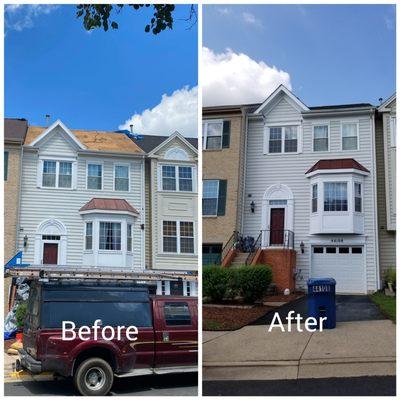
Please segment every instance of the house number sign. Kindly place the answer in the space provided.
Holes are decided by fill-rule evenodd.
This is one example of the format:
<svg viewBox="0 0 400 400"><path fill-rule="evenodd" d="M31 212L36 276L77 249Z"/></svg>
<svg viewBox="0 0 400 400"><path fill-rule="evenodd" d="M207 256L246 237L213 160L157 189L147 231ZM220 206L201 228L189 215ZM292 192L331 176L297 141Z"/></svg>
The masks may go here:
<svg viewBox="0 0 400 400"><path fill-rule="evenodd" d="M343 243L343 238L333 238L335 239L331 239L331 243Z"/></svg>

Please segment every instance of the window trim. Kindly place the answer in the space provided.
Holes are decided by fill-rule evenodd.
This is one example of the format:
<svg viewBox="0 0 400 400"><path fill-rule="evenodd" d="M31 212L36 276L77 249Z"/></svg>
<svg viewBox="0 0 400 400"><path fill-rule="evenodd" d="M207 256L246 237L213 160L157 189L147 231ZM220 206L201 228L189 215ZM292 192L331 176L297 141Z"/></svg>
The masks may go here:
<svg viewBox="0 0 400 400"><path fill-rule="evenodd" d="M222 119L207 119L202 121L203 136L202 139L203 150L217 151L222 150L223 132L223 126L224 120ZM210 148L210 149L206 147L207 143L207 125L210 123L221 123L222 127L221 128L221 144L219 148Z"/></svg>
<svg viewBox="0 0 400 400"><path fill-rule="evenodd" d="M205 217L217 217L218 215L218 202L219 198L220 180L218 179L204 179L203 182L203 186L205 181L211 182L209 181L216 181L217 183L217 189L216 206L216 210L215 214L204 214L203 211L203 206L202 209L202 216ZM202 190L202 201L204 198L204 190ZM203 187L202 189L204 189Z"/></svg>
<svg viewBox="0 0 400 400"><path fill-rule="evenodd" d="M159 181L158 190L162 192L173 193L179 192L182 193L196 193L196 180L195 176L196 172L196 169L194 165L183 164L171 163L161 163L159 166ZM184 190L180 190L179 185L179 167L184 167L191 168L192 182L192 190L190 191ZM163 167L165 166L175 167L175 190L171 190L163 189Z"/></svg>
<svg viewBox="0 0 400 400"><path fill-rule="evenodd" d="M131 191L131 164L129 163L120 162L116 162L114 163L113 164L113 190L114 192L127 193ZM116 167L119 166L128 167L128 189L126 190L118 190L115 188L116 178ZM103 176L103 172L102 170L102 174Z"/></svg>
<svg viewBox="0 0 400 400"><path fill-rule="evenodd" d="M98 224L98 233L97 231L98 239L98 247L97 249L98 253L122 254L123 252L123 237L124 239L123 231L123 227L124 225L122 220L107 220L99 219ZM120 224L120 249L114 249L116 250L110 249L102 249L100 248L101 242L101 237L100 239L101 233L101 223L113 223Z"/></svg>
<svg viewBox="0 0 400 400"><path fill-rule="evenodd" d="M104 162L102 161L87 161L86 164L86 190L98 192L100 192L104 190ZM100 165L102 169L100 170L102 171L101 176L101 189L96 189L88 188L88 182L89 174L88 176L89 165Z"/></svg>
<svg viewBox="0 0 400 400"><path fill-rule="evenodd" d="M94 249L94 221L92 220L85 220L84 223L85 223L84 232L84 252L87 253L93 253ZM92 247L91 249L87 249L86 247L87 229L87 224L90 223L92 224L92 236L91 234L92 240Z"/></svg>
<svg viewBox="0 0 400 400"><path fill-rule="evenodd" d="M301 123L295 122L297 123L291 122L285 122L283 123L275 123L265 124L264 129L264 154L273 156L280 155L289 155L298 154L302 152L302 127ZM285 143L286 127L296 127L297 131L297 150L294 152L285 152ZM270 128L282 128L281 137L281 152L269 152L270 134Z"/></svg>
<svg viewBox="0 0 400 400"><path fill-rule="evenodd" d="M330 146L330 140L331 136L330 127L330 123L328 122L314 122L312 125L312 152L315 153L326 153L331 151ZM314 144L315 138L315 127L320 127L322 126L327 126L328 130L328 149L326 150L315 150Z"/></svg>
<svg viewBox="0 0 400 400"><path fill-rule="evenodd" d="M38 175L39 177L38 187L41 189L52 190L66 190L68 191L76 189L76 159L67 158L45 157L39 157L39 168L40 170ZM55 162L56 164L56 169L55 176L56 174L55 186L43 186L43 176L44 164L46 161ZM71 187L59 187L59 177L60 163L71 163Z"/></svg>
<svg viewBox="0 0 400 400"><path fill-rule="evenodd" d="M360 150L359 141L359 121L351 120L342 120L341 123L341 151L348 152L354 151L358 151ZM355 149L344 149L343 146L343 126L347 124L356 124L357 130L356 128L357 134L357 148Z"/></svg>
<svg viewBox="0 0 400 400"><path fill-rule="evenodd" d="M171 219L161 219L161 230L160 228L161 235L161 252L159 253L166 255L180 255L193 256L197 255L196 240L196 225L193 220ZM164 234L163 230L164 222L175 222L176 226L177 252L170 252L164 251ZM181 222L192 223L193 227L193 253L181 252L181 242L180 226ZM185 238L189 238L186 235Z"/></svg>
<svg viewBox="0 0 400 400"><path fill-rule="evenodd" d="M349 191L349 182L348 180L342 181L336 180L332 181L328 180L330 181L323 181L323 206L322 210L324 214L331 214L329 215L335 214L339 215L340 214L344 214L342 213L348 214L351 210L349 198L349 193L351 193L351 191ZM327 184L331 184L334 183L342 183L346 184L346 192L347 210L325 210L325 185Z"/></svg>

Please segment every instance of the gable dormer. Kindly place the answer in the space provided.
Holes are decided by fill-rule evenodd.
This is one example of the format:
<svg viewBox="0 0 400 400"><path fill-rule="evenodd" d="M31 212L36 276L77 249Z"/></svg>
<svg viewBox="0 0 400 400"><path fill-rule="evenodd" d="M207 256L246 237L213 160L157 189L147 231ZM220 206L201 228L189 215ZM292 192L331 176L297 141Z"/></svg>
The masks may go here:
<svg viewBox="0 0 400 400"><path fill-rule="evenodd" d="M262 115L264 123L264 154L273 155L296 153L302 152L302 112L309 111L308 107L304 104L284 86L280 85L257 109L254 114L257 115Z"/></svg>

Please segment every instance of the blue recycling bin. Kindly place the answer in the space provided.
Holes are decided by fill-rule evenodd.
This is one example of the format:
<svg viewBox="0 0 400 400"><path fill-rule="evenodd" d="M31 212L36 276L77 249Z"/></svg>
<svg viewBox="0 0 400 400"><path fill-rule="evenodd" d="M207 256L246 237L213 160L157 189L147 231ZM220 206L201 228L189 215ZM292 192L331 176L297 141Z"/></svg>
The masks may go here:
<svg viewBox="0 0 400 400"><path fill-rule="evenodd" d="M307 281L308 289L308 316L316 318L318 322L320 318L325 317L328 319L323 322L323 329L334 329L336 326L336 308L335 293L336 281L332 278L320 278L318 279L310 279Z"/></svg>

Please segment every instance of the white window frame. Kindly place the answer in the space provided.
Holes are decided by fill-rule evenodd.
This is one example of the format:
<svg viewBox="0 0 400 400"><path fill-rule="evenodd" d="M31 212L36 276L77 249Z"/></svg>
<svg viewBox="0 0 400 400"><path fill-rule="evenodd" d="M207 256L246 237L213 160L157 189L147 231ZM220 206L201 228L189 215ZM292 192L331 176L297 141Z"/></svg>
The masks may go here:
<svg viewBox="0 0 400 400"><path fill-rule="evenodd" d="M397 143L396 139L397 137L396 124L397 126L396 116L390 116L390 143L391 147L396 147Z"/></svg>
<svg viewBox="0 0 400 400"><path fill-rule="evenodd" d="M220 150L222 149L223 135L223 126L224 120L222 119L206 119L208 120L203 120L203 136L202 140L203 144L203 150L211 150L209 151L216 150ZM206 147L207 143L207 125L211 123L221 123L222 126L221 131L221 146L218 148L213 148L209 149Z"/></svg>
<svg viewBox="0 0 400 400"><path fill-rule="evenodd" d="M363 184L361 181L355 180L354 179L353 186L353 201L354 205L353 209L354 213L361 214L363 213L364 205L363 199L364 197L363 188ZM355 189L356 184L358 184L360 185L361 201L361 211L356 211L355 209L356 203L355 205L356 193L356 187Z"/></svg>
<svg viewBox="0 0 400 400"><path fill-rule="evenodd" d="M195 167L192 165L183 164L179 164L173 163L175 164L162 163L164 164L160 164L159 171L159 191L166 192L170 192L175 193L173 192L190 193L196 193L196 184ZM191 168L192 182L192 189L191 191L181 190L180 191L179 184L179 167L182 167ZM175 190L167 190L169 189L164 190L163 187L163 168L164 166L175 167Z"/></svg>
<svg viewBox="0 0 400 400"><path fill-rule="evenodd" d="M286 123L277 124L277 123L265 125L264 132L265 137L264 146L264 153L272 156L277 155L283 155L281 154L290 155L297 154L301 153L302 145L302 139L301 124L288 122ZM285 141L286 127L295 127L297 131L297 150L294 152L285 152ZM281 152L269 152L270 134L270 128L281 128Z"/></svg>
<svg viewBox="0 0 400 400"><path fill-rule="evenodd" d="M328 122L314 122L312 126L313 135L312 136L312 148L314 153L325 153L330 152L330 123ZM328 149L326 150L315 150L314 144L315 136L315 127L321 127L323 126L327 126L328 128Z"/></svg>
<svg viewBox="0 0 400 400"><path fill-rule="evenodd" d="M39 159L38 187L42 189L57 190L66 190L68 191L76 189L76 159L44 157ZM56 174L55 172L56 178L55 185L54 187L50 186L43 186L43 175L44 163L45 161L56 162ZM59 177L60 163L64 162L71 164L71 187L59 187Z"/></svg>
<svg viewBox="0 0 400 400"><path fill-rule="evenodd" d="M133 225L132 223L127 221L126 226L126 250L128 254L132 254L133 252ZM129 240L128 231L129 225L130 227L130 241ZM129 251L128 245L130 242L130 245L131 249Z"/></svg>
<svg viewBox="0 0 400 400"><path fill-rule="evenodd" d="M119 163L113 163L113 191L117 192L126 193L131 191L131 167L130 163L117 162ZM117 166L128 167L128 189L126 190L118 190L115 188L116 178L116 168ZM102 176L104 173L104 171L102 171Z"/></svg>
<svg viewBox="0 0 400 400"><path fill-rule="evenodd" d="M86 190L99 192L104 190L104 162L98 161L87 161L86 164ZM89 176L88 173L89 165L100 165L101 167L102 174L101 175L101 189L96 189L88 188L88 180Z"/></svg>
<svg viewBox="0 0 400 400"><path fill-rule="evenodd" d="M219 192L219 188L220 180L216 179L204 179L203 182L204 185L204 181L216 181L217 183L217 195L216 200L217 198L216 210L215 214L202 214L204 218L205 217L217 217L218 215L218 208ZM204 189L202 192L204 196ZM204 197L202 197L202 201L204 198Z"/></svg>
<svg viewBox="0 0 400 400"><path fill-rule="evenodd" d="M84 252L87 253L93 253L94 249L94 223L92 220L88 220L83 223L85 223L84 230ZM92 225L92 247L91 249L87 249L86 246L87 228L87 224L88 224L91 223Z"/></svg>
<svg viewBox="0 0 400 400"><path fill-rule="evenodd" d="M126 241L126 236L123 232L123 228L125 225L122 220L106 220L100 219L98 222L98 230L97 234L98 238L98 248L97 250L99 254L101 253L122 254L124 249L124 238ZM101 240L101 223L111 223L120 224L120 236L121 234L120 241L120 249L102 249L100 248Z"/></svg>
<svg viewBox="0 0 400 400"><path fill-rule="evenodd" d="M318 200L319 194L319 186L317 182L311 184L311 213L314 214L318 213L319 209L319 198ZM317 193L316 200L317 206L315 212L313 209L313 201L314 199L313 194L314 196L313 189L315 185L316 187L316 195Z"/></svg>
<svg viewBox="0 0 400 400"><path fill-rule="evenodd" d="M348 152L355 151L359 151L360 144L359 143L359 121L351 120L343 120L345 121L341 121L341 151ZM357 129L356 128L357 134L357 148L355 149L343 149L343 126L347 124L355 124Z"/></svg>
<svg viewBox="0 0 400 400"><path fill-rule="evenodd" d="M196 255L196 226L194 221L192 220L179 220L169 219L165 219L161 221L161 230L160 228L161 236L161 253L163 254L170 255L174 254L181 255L185 255L192 256ZM164 238L163 227L164 222L175 222L176 224L177 251L178 252L168 252L164 251L164 247L163 242ZM181 241L180 226L181 222L190 223L194 224L193 225L193 253L189 253L181 252Z"/></svg>
<svg viewBox="0 0 400 400"><path fill-rule="evenodd" d="M323 181L322 194L322 212L325 214L340 214L347 213L351 212L351 195L353 192L354 188L349 190L349 181L351 184L351 181L347 180L341 180L343 181L337 180L325 180ZM337 183L346 184L346 194L347 206L347 210L325 210L325 185L327 184L331 184L333 183Z"/></svg>

